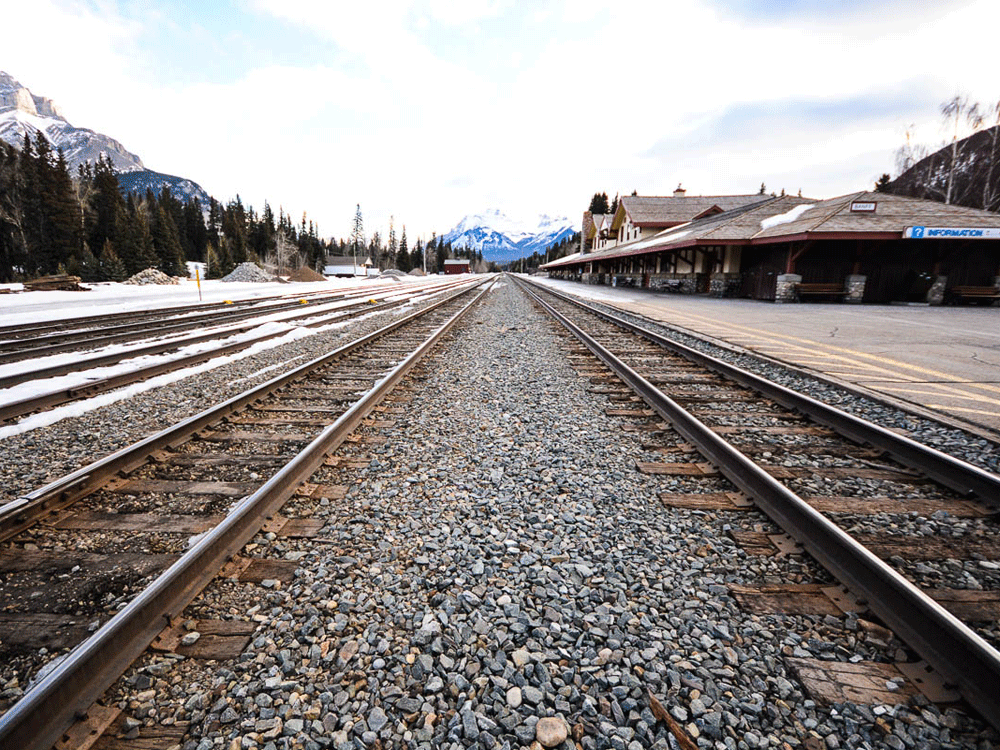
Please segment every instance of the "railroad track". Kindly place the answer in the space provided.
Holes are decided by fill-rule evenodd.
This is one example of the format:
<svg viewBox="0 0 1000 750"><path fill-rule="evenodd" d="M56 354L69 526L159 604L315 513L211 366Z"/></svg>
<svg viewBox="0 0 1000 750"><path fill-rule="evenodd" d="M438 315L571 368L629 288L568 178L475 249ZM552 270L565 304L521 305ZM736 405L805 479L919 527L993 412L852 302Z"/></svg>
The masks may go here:
<svg viewBox="0 0 1000 750"><path fill-rule="evenodd" d="M293 297L266 298L212 306L207 312L191 311L187 307L117 314L104 318L71 319L65 324L70 328L61 332L51 332L43 326L37 335L13 335L7 340L0 340L0 364L50 356L65 352L86 351L106 346L188 332L202 328L228 325L242 320L258 318L301 309L304 303L331 304L346 300L390 296L421 288L447 286L449 282L437 282L414 288L401 288L397 285L375 285L359 290L340 290L304 293Z"/></svg>
<svg viewBox="0 0 1000 750"><path fill-rule="evenodd" d="M96 375L68 385L33 385L30 394L22 397L13 392L5 398L0 397L0 424L36 412L89 397L236 352L287 333L286 329L274 330L251 337L232 339L261 325L259 319L247 323L218 328L203 334L173 338L109 354L78 358L32 369L26 365L0 377L0 389L12 388L22 383L47 380L74 373L112 366L138 357L159 355L209 341L221 341L217 346L167 360L104 376ZM293 323L304 328L318 328L376 312L381 312L408 303L414 297L443 292L455 286L455 281L412 289L394 290L395 294L387 295L366 291L343 295L329 305L321 303L304 310L301 302L297 303L276 322ZM272 315L273 309L259 311L242 312L239 317ZM382 302L372 301L381 296Z"/></svg>
<svg viewBox="0 0 1000 750"><path fill-rule="evenodd" d="M261 530L292 537L310 536L316 524L304 514L289 519L277 512L297 492L316 500L338 496L338 487L301 486L395 386L484 294L483 280L464 287L436 303L1 507L0 512L0 571L4 572L0 661L16 666L23 683L34 674L36 682L0 718L0 747L49 748L78 715L85 715L94 700L158 637L178 617L187 603ZM275 570L253 570L252 561L240 560L242 580L263 580L275 574ZM43 658L68 653L61 661L43 665L38 658L41 645Z"/></svg>
<svg viewBox="0 0 1000 750"><path fill-rule="evenodd" d="M296 298L309 298L331 294L331 291L313 291L294 294L277 295L222 302L201 303L163 307L146 310L136 310L123 312L55 319L34 324L22 324L0 326L0 339L6 345L15 340L28 340L48 336L60 331L70 331L79 329L94 330L140 321L153 321L185 314L204 313L214 311L224 312L247 307L259 306Z"/></svg>
<svg viewBox="0 0 1000 750"><path fill-rule="evenodd" d="M850 613L880 620L924 661L893 666L933 700L946 702L959 696L1000 729L1000 638L995 623L1000 616L999 535L995 521L1000 502L999 477L792 391L562 294L516 279L527 293L582 344L576 364L616 405L609 413L637 422L629 426L648 435L647 454L636 464L639 471L673 478L685 491L660 496L665 506L739 514L745 518L731 536L746 554L773 558L807 552L846 588L842 589L802 583L733 591L735 597L751 609L762 591L773 599L785 597L785 614ZM756 510L765 513L785 534L769 534L749 518ZM801 669L834 669L802 662ZM944 574L958 563L950 582ZM936 569L927 564L948 561Z"/></svg>

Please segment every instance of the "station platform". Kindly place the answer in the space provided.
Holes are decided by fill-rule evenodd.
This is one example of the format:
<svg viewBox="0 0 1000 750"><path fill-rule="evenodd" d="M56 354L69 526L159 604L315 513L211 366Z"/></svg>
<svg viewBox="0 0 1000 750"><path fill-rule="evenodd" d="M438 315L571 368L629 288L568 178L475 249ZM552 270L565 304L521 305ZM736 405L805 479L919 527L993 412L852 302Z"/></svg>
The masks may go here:
<svg viewBox="0 0 1000 750"><path fill-rule="evenodd" d="M636 289L588 285L538 276L534 279L563 292L619 308L695 334L759 354L846 385L864 393L872 393L919 414L927 414L968 428L994 440L1000 439L1000 307L943 307L814 303L780 304L740 299L719 299L697 296L665 294Z"/></svg>

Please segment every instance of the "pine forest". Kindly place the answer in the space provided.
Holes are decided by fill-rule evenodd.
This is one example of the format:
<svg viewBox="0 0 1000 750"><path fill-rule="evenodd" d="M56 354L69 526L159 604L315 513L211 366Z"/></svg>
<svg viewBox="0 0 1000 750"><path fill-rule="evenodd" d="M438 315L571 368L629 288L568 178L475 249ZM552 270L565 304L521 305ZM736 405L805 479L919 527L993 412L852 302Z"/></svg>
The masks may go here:
<svg viewBox="0 0 1000 750"><path fill-rule="evenodd" d="M480 252L439 242L436 235L426 244L420 239L409 248L404 227L398 242L391 225L387 244L376 231L368 241L364 237L360 205L350 240L321 239L314 223L304 214L298 223L280 209L277 218L267 201L260 213L237 198L224 205L213 198L205 208L195 198L182 202L165 189L159 194L123 194L116 172L108 159L82 165L72 176L61 151L54 151L40 132L33 141L26 136L20 149L0 141L0 284L66 272L87 281L121 281L144 269L155 268L173 276L187 276L185 261L205 262L207 278L221 278L243 261L255 261L276 273L287 273L305 265L321 271L328 256L365 255L380 269L397 268L402 271L425 267L428 273L440 272L447 258L470 258L475 270L488 270Z"/></svg>

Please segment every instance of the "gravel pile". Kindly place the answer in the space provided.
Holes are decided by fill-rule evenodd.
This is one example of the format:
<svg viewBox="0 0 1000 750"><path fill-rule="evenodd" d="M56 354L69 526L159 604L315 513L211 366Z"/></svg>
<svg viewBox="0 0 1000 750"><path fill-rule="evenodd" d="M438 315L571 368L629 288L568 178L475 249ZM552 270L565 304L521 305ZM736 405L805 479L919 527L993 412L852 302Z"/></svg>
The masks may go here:
<svg viewBox="0 0 1000 750"><path fill-rule="evenodd" d="M174 285L179 284L179 280L166 274L159 270L154 268L148 268L133 275L122 283L132 285Z"/></svg>
<svg viewBox="0 0 1000 750"><path fill-rule="evenodd" d="M257 265L251 262L242 262L232 272L220 279L222 282L250 282L254 283L271 282L277 280L275 276L270 275Z"/></svg>
<svg viewBox="0 0 1000 750"><path fill-rule="evenodd" d="M116 697L137 735L142 724L191 722L182 750L224 748L535 748L640 750L677 748L677 741L653 711L653 693L697 747L712 750L827 748L986 747L995 736L954 708L943 711L917 698L883 706L818 705L806 697L785 657L887 661L908 656L894 640L873 638L854 618L758 616L740 611L726 584L794 579L805 567L790 558L749 557L725 535L734 516L665 508L654 500L673 480L638 473L632 462L649 433L627 432L569 366L556 333L514 288L502 285L404 389L410 397L392 427L364 430L389 442L344 444L342 455L371 459L367 469L321 468L311 481L352 485L345 499L312 505L297 499L281 512L327 520L319 541L257 536L253 554L299 562L291 584L217 584L191 606L185 618L234 617L259 623L251 644L236 662L213 664L157 656L129 675Z"/></svg>

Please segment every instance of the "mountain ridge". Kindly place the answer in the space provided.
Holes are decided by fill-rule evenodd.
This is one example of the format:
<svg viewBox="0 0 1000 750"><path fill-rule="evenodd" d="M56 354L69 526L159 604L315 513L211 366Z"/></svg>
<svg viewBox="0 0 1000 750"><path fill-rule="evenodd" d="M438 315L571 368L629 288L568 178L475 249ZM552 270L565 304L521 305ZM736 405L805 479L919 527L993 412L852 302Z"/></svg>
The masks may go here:
<svg viewBox="0 0 1000 750"><path fill-rule="evenodd" d="M53 100L34 94L8 73L0 70L0 139L20 149L26 135L33 140L38 132L42 133L54 149L61 149L72 174L84 162L95 163L102 155L110 160L118 174L124 192L144 193L148 188L157 193L168 185L175 197L181 200L197 198L206 210L209 204L209 196L199 185L190 179L162 173L147 168L139 156L129 151L118 141L104 134L85 128L73 126Z"/></svg>
<svg viewBox="0 0 1000 750"><path fill-rule="evenodd" d="M472 248L482 252L484 260L503 263L530 256L535 253L544 253L548 248L575 232L574 226L568 218L552 217L541 213L533 223L522 222L509 217L499 209L492 208L478 214L469 214L462 218L442 239L456 247Z"/></svg>

